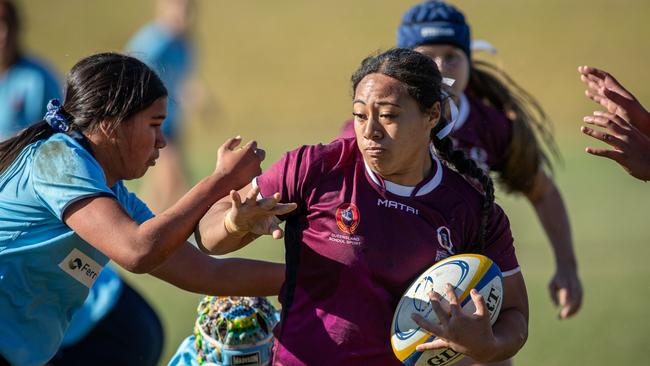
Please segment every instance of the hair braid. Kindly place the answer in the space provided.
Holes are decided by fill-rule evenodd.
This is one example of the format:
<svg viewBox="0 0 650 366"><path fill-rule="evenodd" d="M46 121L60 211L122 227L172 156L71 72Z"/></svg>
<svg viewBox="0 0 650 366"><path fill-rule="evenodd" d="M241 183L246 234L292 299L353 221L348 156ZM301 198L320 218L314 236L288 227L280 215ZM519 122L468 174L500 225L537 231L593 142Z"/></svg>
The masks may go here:
<svg viewBox="0 0 650 366"><path fill-rule="evenodd" d="M436 136L438 128L434 128L431 132L431 139L436 150L441 158L451 164L455 170L462 175L471 177L481 184L483 190L484 196L481 209L481 219L479 229L479 242L476 249L479 253L483 253L485 246L487 225L494 201L494 187L493 182L489 175L480 168L473 160L466 157L463 151L454 149L452 141L448 136L441 139ZM439 123L442 127L445 123Z"/></svg>

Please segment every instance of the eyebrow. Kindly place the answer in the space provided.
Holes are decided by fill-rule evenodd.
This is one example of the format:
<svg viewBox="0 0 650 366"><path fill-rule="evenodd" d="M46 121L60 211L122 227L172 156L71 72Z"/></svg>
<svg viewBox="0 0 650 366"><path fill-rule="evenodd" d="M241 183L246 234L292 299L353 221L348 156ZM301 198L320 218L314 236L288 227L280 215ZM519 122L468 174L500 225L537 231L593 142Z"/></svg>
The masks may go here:
<svg viewBox="0 0 650 366"><path fill-rule="evenodd" d="M402 107L399 104L385 101L380 101L382 102L376 102L376 104L381 106L388 105L394 106L400 108ZM366 105L366 104L363 100L355 99L354 101L353 99L353 104L358 103L362 103L360 104Z"/></svg>
<svg viewBox="0 0 650 366"><path fill-rule="evenodd" d="M167 118L168 117L164 114L160 115L158 115L152 116L152 119L163 119L163 120Z"/></svg>

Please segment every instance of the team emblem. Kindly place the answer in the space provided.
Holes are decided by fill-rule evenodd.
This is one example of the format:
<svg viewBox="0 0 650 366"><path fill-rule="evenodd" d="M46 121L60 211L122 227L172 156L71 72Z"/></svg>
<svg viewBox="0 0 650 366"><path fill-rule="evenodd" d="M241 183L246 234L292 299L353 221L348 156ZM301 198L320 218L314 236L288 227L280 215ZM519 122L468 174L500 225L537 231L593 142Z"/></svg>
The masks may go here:
<svg viewBox="0 0 650 366"><path fill-rule="evenodd" d="M355 231L360 221L360 216L358 208L352 203L344 203L337 208L336 215L336 219L337 225L340 231L347 234L354 234Z"/></svg>
<svg viewBox="0 0 650 366"><path fill-rule="evenodd" d="M450 231L447 227L443 226L442 226L437 229L437 238L440 245L451 254L454 254L453 245L451 241L451 236Z"/></svg>

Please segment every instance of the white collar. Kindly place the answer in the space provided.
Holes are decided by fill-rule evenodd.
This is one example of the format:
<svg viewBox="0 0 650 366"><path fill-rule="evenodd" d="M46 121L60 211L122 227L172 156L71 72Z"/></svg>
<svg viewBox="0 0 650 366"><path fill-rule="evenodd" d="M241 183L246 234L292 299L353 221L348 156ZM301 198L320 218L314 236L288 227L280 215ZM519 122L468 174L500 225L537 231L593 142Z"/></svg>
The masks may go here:
<svg viewBox="0 0 650 366"><path fill-rule="evenodd" d="M459 112L458 119L455 124L453 131L459 130L464 124L469 116L470 108L469 100L464 93L459 93Z"/></svg>
<svg viewBox="0 0 650 366"><path fill-rule="evenodd" d="M387 191L396 195L404 197L411 197L413 192L416 187L414 186L406 186L391 182L387 180L383 180L384 184L382 182L371 169L364 159L365 169L372 181L379 186L384 186ZM427 182L419 188L415 195L416 196L422 196L427 194L434 190L439 185L442 180L443 174L443 168L439 159L434 152L433 145L430 145L429 153L436 166L436 171L433 177Z"/></svg>

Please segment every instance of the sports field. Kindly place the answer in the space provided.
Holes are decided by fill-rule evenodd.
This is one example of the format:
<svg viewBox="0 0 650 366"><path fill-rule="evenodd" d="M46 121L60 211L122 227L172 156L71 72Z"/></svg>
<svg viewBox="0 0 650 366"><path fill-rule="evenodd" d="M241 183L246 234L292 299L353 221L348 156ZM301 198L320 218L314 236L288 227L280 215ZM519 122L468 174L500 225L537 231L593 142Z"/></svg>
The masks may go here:
<svg viewBox="0 0 650 366"><path fill-rule="evenodd" d="M499 193L497 199L511 219L519 258L527 282L531 307L530 338L516 359L518 365L644 365L649 363L650 325L647 303L650 293L650 215L650 185L631 178L614 163L588 155L582 151L587 144L600 145L579 133L581 118L595 107L583 94L576 67L583 64L606 68L650 107L650 24L650 4L647 0L589 1L536 0L532 1L468 0L453 2L466 12L475 38L486 39L498 48L498 55L481 57L502 66L542 103L551 118L564 161L557 165L555 176L568 206L585 294L584 307L575 318L560 322L545 289L554 269L549 245L527 201ZM198 2L195 34L200 54L196 78L205 91L199 108L188 116L185 153L193 181L207 175L214 165L217 146L229 136L240 134L246 139L255 138L267 152L266 165L297 145L329 141L351 113L349 77L365 55L392 46L401 13L415 2L399 0L207 1ZM131 35L152 16L152 1L100 0L22 0L26 48L50 59L62 73L83 56L104 50L120 50ZM164 362L168 360L181 339L191 333L198 297L146 276L127 275L128 280L143 292L163 317L167 335ZM282 261L283 243L261 239L236 255Z"/></svg>

